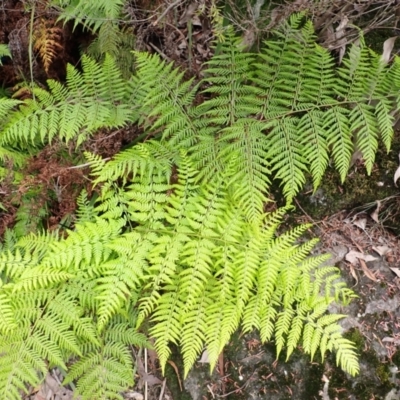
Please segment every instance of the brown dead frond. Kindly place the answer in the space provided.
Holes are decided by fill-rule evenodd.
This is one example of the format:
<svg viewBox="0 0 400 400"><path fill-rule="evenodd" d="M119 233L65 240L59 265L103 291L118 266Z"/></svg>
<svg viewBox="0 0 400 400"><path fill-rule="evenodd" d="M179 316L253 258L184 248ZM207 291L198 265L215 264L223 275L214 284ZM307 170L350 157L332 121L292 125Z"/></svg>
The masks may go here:
<svg viewBox="0 0 400 400"><path fill-rule="evenodd" d="M51 66L55 59L60 58L60 56L63 52L64 47L63 42L63 29L57 26L53 20L47 20L42 18L36 25L34 35L34 49L39 55L44 67L46 73L48 74Z"/></svg>

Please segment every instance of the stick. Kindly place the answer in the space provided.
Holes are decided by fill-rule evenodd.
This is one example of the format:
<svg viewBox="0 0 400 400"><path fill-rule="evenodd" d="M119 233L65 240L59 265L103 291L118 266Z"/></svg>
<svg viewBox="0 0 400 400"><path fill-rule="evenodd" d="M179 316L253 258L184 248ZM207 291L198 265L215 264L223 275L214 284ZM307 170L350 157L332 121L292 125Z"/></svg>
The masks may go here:
<svg viewBox="0 0 400 400"><path fill-rule="evenodd" d="M161 15L161 16L157 18L157 20L151 25L155 26L159 23L162 18L175 6L179 4L182 1L180 0L176 0L176 1L170 4L164 11Z"/></svg>

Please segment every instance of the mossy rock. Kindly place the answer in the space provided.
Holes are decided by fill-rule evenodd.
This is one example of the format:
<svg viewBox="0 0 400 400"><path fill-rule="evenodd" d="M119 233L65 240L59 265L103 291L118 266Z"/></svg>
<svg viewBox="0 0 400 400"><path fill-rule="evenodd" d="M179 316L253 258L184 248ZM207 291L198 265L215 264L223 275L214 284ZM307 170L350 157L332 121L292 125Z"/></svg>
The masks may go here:
<svg viewBox="0 0 400 400"><path fill-rule="evenodd" d="M346 180L342 183L336 170L332 167L328 168L319 188L314 193L311 184L308 184L302 192L297 196L297 200L305 212L311 216L314 220L319 220L343 210L352 210L359 207L373 207L377 200L381 200L389 198L393 198L393 202L396 201L395 196L399 194L399 190L394 183L394 175L399 165L400 141L400 134L397 133L391 150L388 155L382 148L378 151L375 164L370 176L368 176L364 167L360 161L356 162L350 170ZM392 212L386 222L396 234L400 234L400 213ZM400 196L397 200L400 210Z"/></svg>

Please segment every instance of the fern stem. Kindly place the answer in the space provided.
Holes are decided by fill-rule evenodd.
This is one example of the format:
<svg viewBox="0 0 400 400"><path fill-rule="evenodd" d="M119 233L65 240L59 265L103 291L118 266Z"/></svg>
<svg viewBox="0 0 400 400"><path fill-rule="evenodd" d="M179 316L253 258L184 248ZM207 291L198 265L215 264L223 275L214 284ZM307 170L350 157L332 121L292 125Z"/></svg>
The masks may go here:
<svg viewBox="0 0 400 400"><path fill-rule="evenodd" d="M31 84L31 88L35 87L34 86L33 67L33 30L35 11L35 0L32 1L30 20L29 42L28 48L29 62L30 74ZM35 100L35 94L33 90L32 93L33 100Z"/></svg>

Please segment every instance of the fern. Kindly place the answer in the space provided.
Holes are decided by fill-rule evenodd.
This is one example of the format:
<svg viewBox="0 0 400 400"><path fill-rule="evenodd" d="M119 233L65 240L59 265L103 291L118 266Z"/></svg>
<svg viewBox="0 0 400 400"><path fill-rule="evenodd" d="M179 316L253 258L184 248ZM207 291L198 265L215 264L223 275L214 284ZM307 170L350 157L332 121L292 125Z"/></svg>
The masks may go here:
<svg viewBox="0 0 400 400"><path fill-rule="evenodd" d="M310 171L315 189L320 183L331 155L343 182L347 174L353 152L359 149L364 157L367 173L371 171L380 137L388 151L393 136L392 115L400 101L397 92L400 77L397 60L391 65L385 65L377 54L366 48L362 40L359 45L353 45L341 68L335 68L333 59L329 52L316 44L311 22L300 23L302 16L295 16L267 42L259 55L242 52L232 33L227 33L227 40L217 47L218 51L208 63L203 81L205 101L197 105L195 99L200 87L191 80L185 81L182 72L153 55L136 53L136 73L129 85L120 77L114 61L108 56L101 65L88 58L83 58L83 74L69 66L66 87L49 80L50 92L34 88L35 100L27 100L2 123L0 137L2 145L32 143L36 145L57 136L67 141L73 139L79 144L92 132L101 127L116 127L137 121L145 130L147 134L161 139L160 145L184 149L191 154L201 172L199 179L209 180L232 162L237 162L235 179L243 182L235 196L251 220L258 218L272 178L282 182L283 192L289 202L303 186ZM130 160L127 152L118 156L119 160ZM18 103L4 103L4 110ZM108 169L116 167L115 162Z"/></svg>
<svg viewBox="0 0 400 400"><path fill-rule="evenodd" d="M124 0L116 0L112 1L108 0L100 0L96 2L89 2L82 0L53 0L52 2L54 6L61 7L61 13L58 19L66 21L73 20L75 27L80 23L85 26L92 27L94 31L98 30L102 24L104 19L109 19L114 20L118 18L122 10L124 4Z"/></svg>
<svg viewBox="0 0 400 400"><path fill-rule="evenodd" d="M60 14L58 20L66 22L73 21L75 29L79 24L91 31L96 36L87 49L87 54L93 57L97 60L103 60L106 54L110 55L114 57L124 77L129 78L133 70L134 59L131 51L134 47L134 42L135 36L133 30L126 27L130 25L124 14L125 1L121 0L112 1L108 0L101 0L97 2L90 2L78 0L53 0L52 5L59 8Z"/></svg>
<svg viewBox="0 0 400 400"><path fill-rule="evenodd" d="M99 127L114 127L135 123L152 139L133 145L108 161L94 154L85 154L92 166L93 182L99 186L99 197L90 199L82 192L74 228L62 236L31 233L17 240L9 234L0 254L0 353L0 393L11 393L7 398L16 398L20 390L39 383L49 367L60 366L67 370L66 382L75 382L82 398L120 398L119 392L133 383L129 372L135 364L127 351L129 344L146 345L145 337L137 332L147 325L164 370L173 342L181 347L186 375L199 355L206 347L212 368L235 330L259 330L262 342L274 340L278 355L285 350L288 358L299 344L312 359L319 352L323 360L326 351L335 351L338 365L354 376L359 369L354 345L340 335L340 315L327 313L331 302L346 303L355 296L340 279L337 268L320 266L327 256L308 257L315 241L298 242L308 226L295 227L277 236L277 230L288 207L269 214L264 211L271 182L279 179L289 204L311 174L315 188L319 185L331 156L342 180L346 177L355 147L362 152L367 172L371 170L380 139L388 151L393 137L392 115L400 106L400 73L398 60L387 66L362 41L352 47L342 66L336 69L332 55L316 44L312 25L297 14L266 42L260 54L243 53L231 32L226 33L226 41L218 45L205 70L203 81L185 80L184 73L154 55L136 53L136 73L128 83L121 77L111 56L99 63L85 56L81 72L69 66L66 85L49 81L49 91L34 88L35 98L23 101L0 100L0 139L3 146L47 143L56 137L79 144Z"/></svg>
<svg viewBox="0 0 400 400"><path fill-rule="evenodd" d="M346 301L352 293L337 280L337 269L317 267L327 257L306 258L315 241L296 247L295 242L307 226L299 227L277 238L273 235L285 210L249 224L245 210L238 209L235 195L237 182L233 179L234 163L216 181L205 184L197 184L199 173L186 153L182 153L177 162L178 183L171 185L157 183L156 175L149 179L146 169L135 177L134 184L126 184L125 193L119 195L132 201L129 218L135 223L131 233L124 234L130 239L118 238L119 248L125 247L125 254L143 255L143 260L134 264L147 266L138 268L144 291L139 300L138 327L145 318L150 317L154 324L149 333L156 338L155 346L163 367L170 354L169 342L181 344L186 374L205 345L213 367L220 353L232 334L242 323L245 330L260 329L263 340L270 340L275 337L278 352L288 345L288 356L302 339L302 331L309 318L319 327L318 319L323 318L331 301ZM349 367L348 371L353 374L357 372L354 349L350 351L347 346L338 359L340 365ZM341 342L329 336L326 349L337 350ZM118 309L109 301L107 306L111 313ZM113 279L114 292L120 284ZM313 356L315 351L311 347L307 352ZM318 306L322 311L319 315L314 312ZM332 325L342 316L332 318ZM317 337L313 345L319 347ZM123 244L130 242L131 248Z"/></svg>
<svg viewBox="0 0 400 400"><path fill-rule="evenodd" d="M0 121L0 144L5 145L19 145L25 146L29 143L35 145L52 140L56 135L67 142L73 139L79 145L86 139L87 135L102 127L114 127L123 125L132 117L126 102L129 93L125 82L121 77L115 63L111 57L107 57L101 65L85 56L82 59L82 73L75 68L69 65L67 69L67 82L66 87L53 80L48 81L50 92L37 88L32 89L34 97L21 104L18 111L11 113L9 117ZM8 106L12 104L10 101L3 106Z"/></svg>
<svg viewBox="0 0 400 400"><path fill-rule="evenodd" d="M156 56L138 54L137 73L134 83L135 102L142 104L139 110L139 122L152 134L162 131L161 140L185 148L194 157L201 172L201 179L210 180L235 159L237 166L235 180L243 179L243 191L238 186L237 198L251 220L258 217L272 177L282 182L284 195L289 202L303 186L309 171L312 176L315 189L320 183L331 155L342 179L346 177L355 147L362 152L367 172L371 171L380 135L388 151L393 134L391 113L397 108L398 64L384 65L379 56L366 48L362 40L360 46L354 45L340 68L335 69L334 61L329 52L316 44L312 24L307 22L299 29L301 18L297 16L284 26L274 39L267 41L259 56L242 52L232 34L227 34L227 40L218 46L218 51L208 63L204 80L206 100L199 105L193 105L193 91L191 82L183 83L181 74Z"/></svg>
<svg viewBox="0 0 400 400"><path fill-rule="evenodd" d="M87 190L83 190L77 199L77 221L80 223L90 222L94 222L96 215L94 204L97 196L93 196L89 201Z"/></svg>
<svg viewBox="0 0 400 400"><path fill-rule="evenodd" d="M59 53L63 51L63 45L62 41L63 35L61 28L54 25L54 21L47 21L42 18L36 26L34 37L34 44L33 48L39 55L42 61L45 71L48 75L50 67L54 61L58 57Z"/></svg>
<svg viewBox="0 0 400 400"><path fill-rule="evenodd" d="M337 280L337 269L318 266L326 257L306 258L314 241L299 246L294 244L308 226L298 227L276 238L274 233L282 218L284 209L249 224L245 211L237 208L235 181L233 180L236 163L232 163L214 182L198 184L199 172L188 154L182 151L176 159L178 181L172 184L167 181L162 168L139 168L131 184L127 182L118 195L126 207L123 218L118 214L113 218L102 210L101 196L97 207L89 213L103 215L76 222L76 229L66 237L30 235L3 249L0 265L4 284L0 289L0 304L2 319L0 326L0 345L3 357L0 363L0 393L11 393L8 398L17 398L19 389L39 383L48 366L58 366L68 370L65 383L74 381L82 398L120 398L118 392L132 384L132 360L126 346L131 344L145 345L145 339L136 330L149 317L153 323L149 333L156 339L155 346L163 368L169 356L171 341L182 347L186 375L205 346L208 350L212 368L232 334L242 324L245 330L260 329L263 340L276 339L278 354L283 347L288 347L288 357L299 342L312 357L322 341L322 355L328 350L336 350L338 364L352 374L358 373L358 366L353 346L338 335L337 315L326 316L326 310L332 301L343 301L353 294ZM80 215L84 215L88 204L82 195ZM105 194L111 193L113 185L105 185ZM100 178L104 169L97 169Z"/></svg>
<svg viewBox="0 0 400 400"><path fill-rule="evenodd" d="M11 148L7 146L0 146L0 160L3 164L8 160L12 160L12 161L16 167L23 165L26 159L26 156L20 152L16 151ZM21 102L17 100L3 97L0 97L0 126L2 126L2 123L7 117L17 106L21 104ZM0 168L0 175L6 175L6 169Z"/></svg>

